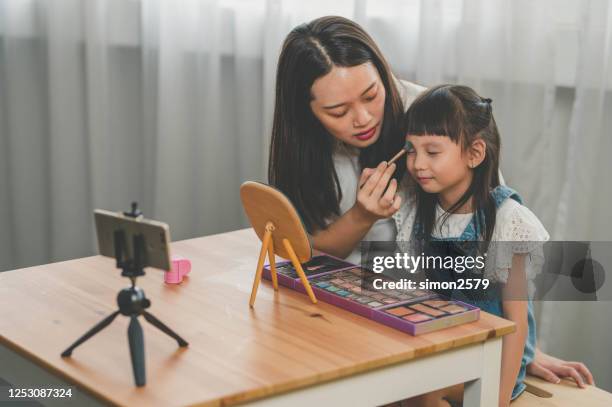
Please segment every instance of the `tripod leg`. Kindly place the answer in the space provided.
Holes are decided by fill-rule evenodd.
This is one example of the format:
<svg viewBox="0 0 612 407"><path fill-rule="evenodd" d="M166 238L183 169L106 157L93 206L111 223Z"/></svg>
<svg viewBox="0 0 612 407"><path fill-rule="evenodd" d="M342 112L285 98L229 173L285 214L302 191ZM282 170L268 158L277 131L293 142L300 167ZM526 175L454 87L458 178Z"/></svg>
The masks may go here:
<svg viewBox="0 0 612 407"><path fill-rule="evenodd" d="M274 249L273 239L271 238L269 242L268 253L268 257L270 264L270 268L273 285L274 290L278 290L278 280L275 262L275 258Z"/></svg>
<svg viewBox="0 0 612 407"><path fill-rule="evenodd" d="M188 346L188 342L186 341L171 329L163 323L150 313L144 310L142 314L147 321L160 330L176 340L180 347L184 347Z"/></svg>
<svg viewBox="0 0 612 407"><path fill-rule="evenodd" d="M140 387L146 385L145 357L144 348L144 343L143 330L135 314L130 317L130 323L128 329L128 335L129 345L134 377L136 386Z"/></svg>
<svg viewBox="0 0 612 407"><path fill-rule="evenodd" d="M264 262L266 255L269 243L271 239L271 231L268 229L266 229L263 240L259 258L257 267L256 271L256 275L254 280L250 299L249 306L252 308L254 304L257 292L258 287L260 282L263 269Z"/></svg>
<svg viewBox="0 0 612 407"><path fill-rule="evenodd" d="M288 239L283 239L283 243L286 249L290 256L293 265L297 272L306 291L312 302L312 303L316 304L317 300L306 276L294 250L291 244Z"/></svg>
<svg viewBox="0 0 612 407"><path fill-rule="evenodd" d="M119 311L115 311L107 317L101 321L88 331L61 354L62 357L67 357L71 356L73 350L81 344L86 341L100 331L110 324L116 317L119 313Z"/></svg>

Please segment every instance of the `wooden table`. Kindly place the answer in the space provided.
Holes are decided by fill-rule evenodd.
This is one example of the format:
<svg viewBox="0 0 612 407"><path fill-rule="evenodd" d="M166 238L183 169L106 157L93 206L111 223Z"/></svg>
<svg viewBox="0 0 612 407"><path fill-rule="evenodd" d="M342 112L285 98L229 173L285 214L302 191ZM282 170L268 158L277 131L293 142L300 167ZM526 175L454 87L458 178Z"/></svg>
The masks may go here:
<svg viewBox="0 0 612 407"><path fill-rule="evenodd" d="M116 308L115 296L128 282L114 267L114 260L97 256L0 273L0 377L20 387L41 387L43 383L66 383L75 386L76 396L118 405L159 406L187 405L222 406L248 402L255 406L298 406L331 405L374 406L466 381L466 406L489 406L497 404L501 354L501 337L515 330L513 323L483 312L479 321L417 337L406 334L325 303L311 304L307 296L282 287L275 293L269 282L262 282L253 311L248 308L248 302L260 244L252 229L238 231L172 243L173 254L185 256L192 261L192 271L188 280L177 286L164 285L162 272L151 270L137 282L152 301L151 312L190 342L189 348L179 349L174 341L141 319L145 335L147 387L134 388L126 333L128 319L121 315L106 329L75 350L71 358L63 359L59 354L78 337ZM41 378L27 368L40 370Z"/></svg>

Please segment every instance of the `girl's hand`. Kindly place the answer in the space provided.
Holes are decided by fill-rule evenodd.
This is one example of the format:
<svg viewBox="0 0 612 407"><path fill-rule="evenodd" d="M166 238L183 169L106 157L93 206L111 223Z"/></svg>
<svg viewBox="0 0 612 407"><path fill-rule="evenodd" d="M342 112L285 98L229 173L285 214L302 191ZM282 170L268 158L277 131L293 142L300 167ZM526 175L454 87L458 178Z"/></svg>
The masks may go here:
<svg viewBox="0 0 612 407"><path fill-rule="evenodd" d="M359 187L356 202L354 208L363 218L373 223L376 220L390 217L400 208L401 202L401 197L396 194L398 185L396 179L391 179L396 167L395 162L388 167L386 162L382 162L376 169L365 168L362 173L359 182Z"/></svg>
<svg viewBox="0 0 612 407"><path fill-rule="evenodd" d="M536 376L553 383L559 383L561 378L572 378L577 384L581 389L586 387L585 382L590 385L594 385L594 380L592 375L588 368L583 363L577 362L568 362L554 357L536 349L534 360L527 366L527 372L531 375Z"/></svg>

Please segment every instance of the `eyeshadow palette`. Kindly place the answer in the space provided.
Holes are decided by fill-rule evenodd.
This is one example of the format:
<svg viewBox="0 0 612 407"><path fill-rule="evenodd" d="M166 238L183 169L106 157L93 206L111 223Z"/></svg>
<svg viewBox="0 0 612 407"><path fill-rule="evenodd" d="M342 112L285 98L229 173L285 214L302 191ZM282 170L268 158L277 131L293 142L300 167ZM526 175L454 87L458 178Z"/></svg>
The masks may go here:
<svg viewBox="0 0 612 407"><path fill-rule="evenodd" d="M334 271L335 272L356 266L353 264L326 254L314 256L307 262L302 265L305 275L309 278L317 276ZM290 261L276 262L276 268L279 284L286 286L290 288L295 288L296 284L301 284L300 279L295 269ZM263 270L263 277L269 280L271 277L269 265L266 265Z"/></svg>
<svg viewBox="0 0 612 407"><path fill-rule="evenodd" d="M421 290L408 290L376 289L375 285L380 286L383 281L395 281L391 277L381 274L376 274L368 270L326 255L338 263L343 268L332 270L325 268L323 272L316 273L321 269L305 271L316 297L320 300L337 306L407 333L417 335L477 320L479 316L479 309L469 304L443 297L431 291ZM280 283L301 292L306 292L294 269L286 267L281 263L277 268ZM270 280L270 270L266 267L264 277ZM315 265L326 263L326 259L319 259ZM379 280L377 285L374 280ZM348 268L344 267L348 263Z"/></svg>

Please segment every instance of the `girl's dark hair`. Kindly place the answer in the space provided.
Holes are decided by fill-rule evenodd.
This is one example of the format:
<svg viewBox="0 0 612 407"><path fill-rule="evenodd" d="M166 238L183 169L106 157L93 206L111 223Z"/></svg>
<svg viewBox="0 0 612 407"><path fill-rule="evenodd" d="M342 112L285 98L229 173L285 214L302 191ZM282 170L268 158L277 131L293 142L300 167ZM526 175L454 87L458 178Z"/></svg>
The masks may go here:
<svg viewBox="0 0 612 407"><path fill-rule="evenodd" d="M339 204L342 194L332 157L335 141L312 112L310 105L312 99L311 88L315 80L329 73L334 66L351 67L370 62L376 67L386 92L383 123L379 139L373 145L361 150L359 158L360 167L375 167L380 161L388 159L402 148L403 142L400 129L403 106L389 66L371 37L356 23L342 17L326 16L296 27L288 35L284 42L279 59L276 78L276 97L270 149L268 173L269 183L286 194L299 212L308 231L312 232L326 228L327 220L340 214ZM395 177L400 181L402 164L398 163Z"/></svg>
<svg viewBox="0 0 612 407"><path fill-rule="evenodd" d="M448 216L472 198L472 206L475 214L476 228L480 238L486 242L490 241L495 223L496 215L495 203L490 194L491 189L499 185L500 136L492 113L491 100L482 98L472 89L466 86L448 85L439 85L420 94L407 111L404 117L404 135L434 135L447 136L454 142L461 145L463 151L467 151L475 140L482 139L486 145L485 159L473 171L473 178L469 188L460 199L449 208L447 215L442 219L442 223L447 220ZM435 224L435 209L437 201L437 194L427 193L417 184L417 209L416 220L422 227L423 236L417 236L425 241L429 240ZM484 214L483 218L477 214Z"/></svg>

